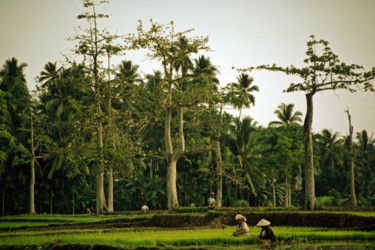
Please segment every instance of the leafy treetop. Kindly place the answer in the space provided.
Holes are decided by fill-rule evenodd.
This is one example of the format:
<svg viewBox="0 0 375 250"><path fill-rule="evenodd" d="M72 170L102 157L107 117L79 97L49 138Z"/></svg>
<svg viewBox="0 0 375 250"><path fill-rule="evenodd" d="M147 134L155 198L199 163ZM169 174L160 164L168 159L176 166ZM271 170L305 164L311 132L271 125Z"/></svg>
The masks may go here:
<svg viewBox="0 0 375 250"><path fill-rule="evenodd" d="M286 67L281 67L274 64L272 66L268 65L262 65L245 69L240 69L240 71L249 71L263 69L274 71L282 72L288 75L296 75L302 78L304 82L296 83L291 83L289 87L283 92L289 92L302 91L310 93L315 93L320 91L329 90L347 89L351 92L357 92L359 83L360 85L361 83L365 91L375 91L374 86L369 82L375 78L375 67L370 71L365 71L363 66L341 62L337 55L333 53L327 41L323 40L316 40L314 36L310 35L311 40L307 42L307 49L306 53L307 57L303 62L308 65L302 68L298 68L293 65Z"/></svg>

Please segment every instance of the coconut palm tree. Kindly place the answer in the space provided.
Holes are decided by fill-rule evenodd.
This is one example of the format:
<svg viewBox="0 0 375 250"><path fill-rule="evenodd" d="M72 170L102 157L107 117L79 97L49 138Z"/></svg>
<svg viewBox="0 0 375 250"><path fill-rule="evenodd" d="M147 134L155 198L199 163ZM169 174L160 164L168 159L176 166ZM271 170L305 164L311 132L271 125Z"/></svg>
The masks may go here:
<svg viewBox="0 0 375 250"><path fill-rule="evenodd" d="M41 71L40 76L38 79L38 81L42 83L41 87L44 88L49 89L47 90L51 92L51 97L54 97L56 94L56 86L61 68L57 68L57 62L53 63L52 62L48 62L44 67L44 69L45 70Z"/></svg>
<svg viewBox="0 0 375 250"><path fill-rule="evenodd" d="M297 111L293 113L294 104L289 104L281 103L278 107L278 109L274 112L277 116L279 120L277 121L271 121L268 126L271 127L283 127L287 128L292 125L299 125L299 122L302 122L302 117L301 119L302 113L298 111ZM285 206L291 206L291 191L290 178L288 178L288 174L286 174L285 179ZM285 144L283 149L282 152L291 150L291 149L284 148L291 144ZM288 168L287 163L284 167L285 167L286 173ZM281 152L279 149L279 153ZM287 159L290 160L292 159Z"/></svg>
<svg viewBox="0 0 375 250"><path fill-rule="evenodd" d="M341 162L341 157L337 153L342 151L339 149L341 141L339 140L339 136L338 132L332 133L333 132L327 129L323 129L321 135L317 136L318 145L320 145L321 151L322 153L321 166L328 166L334 169L337 164Z"/></svg>
<svg viewBox="0 0 375 250"><path fill-rule="evenodd" d="M122 81L124 83L131 84L139 80L140 75L139 75L138 71L139 67L138 65L134 65L132 61L128 60L124 60L118 65L116 75L116 80Z"/></svg>
<svg viewBox="0 0 375 250"><path fill-rule="evenodd" d="M216 206L221 208L222 204L223 184L223 177L224 171L223 166L223 162L220 143L221 131L223 127L221 95L219 91L219 81L216 76L218 72L217 67L213 66L209 58L202 56L198 57L200 58L194 60L194 66L192 70L193 85L198 87L199 91L203 91L207 93L202 100L208 104L207 120L212 131L212 135L214 143L214 157L213 159L216 166L216 172L215 170L216 178ZM210 191L212 188L210 185Z"/></svg>
<svg viewBox="0 0 375 250"><path fill-rule="evenodd" d="M251 104L255 105L255 97L252 93L252 92L257 91L259 91L259 87L257 85L253 85L253 83L254 79L247 74L241 73L237 78L238 82L230 83L228 87L229 89L229 94L231 97L231 101L235 108L238 108L240 112L239 115L240 119L241 118L242 110L244 107L249 108Z"/></svg>
<svg viewBox="0 0 375 250"><path fill-rule="evenodd" d="M271 127L288 126L294 124L299 124L299 122L302 122L302 114L299 110L293 113L294 104L285 104L283 103L278 106L278 109L274 112L277 116L279 120L280 121L271 121L269 124L270 128Z"/></svg>
<svg viewBox="0 0 375 250"><path fill-rule="evenodd" d="M9 148L11 153L8 157L6 164L13 165L11 166L25 164L25 159L30 159L30 151L27 146L30 135L28 130L30 123L30 121L26 115L30 115L31 97L28 90L24 72L24 70L27 65L26 63L19 64L17 59L13 57L13 58L7 60L0 71L0 89L7 93L7 104L6 108L3 112L5 120L5 128L10 135L10 139L5 143L9 143L9 145L1 145L4 147ZM31 164L30 179L30 213L35 214L34 197L35 173L35 167Z"/></svg>
<svg viewBox="0 0 375 250"><path fill-rule="evenodd" d="M199 59L194 59L194 66L192 69L192 76L194 80L194 82L196 82L202 85L203 84L207 85L208 83L214 86L216 91L217 89L217 85L219 84L219 80L216 76L218 72L218 71L217 67L213 66L209 58L204 57L203 55L198 58Z"/></svg>
<svg viewBox="0 0 375 250"><path fill-rule="evenodd" d="M254 135L255 128L256 122L255 123L251 117L245 117L242 121L237 117L231 127L230 149L235 156L236 160L240 167L245 170L245 178L250 186L253 194L257 197L257 193L253 181L254 178L260 181L264 181L265 176L263 172L256 166L261 157L260 152L260 145L257 141Z"/></svg>
<svg viewBox="0 0 375 250"><path fill-rule="evenodd" d="M359 148L359 156L361 165L365 167L361 170L363 178L364 186L364 193L368 199L369 196L370 198L370 182L372 178L372 170L373 172L372 165L374 161L375 160L371 160L371 157L374 157L375 149L375 139L373 139L371 135L369 138L367 131L363 129L363 131L357 133L357 136Z"/></svg>

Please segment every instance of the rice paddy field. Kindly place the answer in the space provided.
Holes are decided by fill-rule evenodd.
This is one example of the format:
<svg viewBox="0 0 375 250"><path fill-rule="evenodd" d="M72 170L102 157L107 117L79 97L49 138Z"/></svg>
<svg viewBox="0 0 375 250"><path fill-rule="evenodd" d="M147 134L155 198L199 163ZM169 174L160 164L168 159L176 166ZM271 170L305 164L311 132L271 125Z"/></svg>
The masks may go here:
<svg viewBox="0 0 375 250"><path fill-rule="evenodd" d="M233 237L232 234L235 230L235 224L227 223L222 218L228 213L212 214L208 213L172 215L165 214L159 215L158 214L139 214L113 215L104 215L100 216L86 215L69 216L65 215L31 215L0 217L0 249L130 249L258 249L265 249L258 242L258 236L261 229L249 223L250 237ZM290 226L270 225L278 240L272 245L272 249L375 249L375 231L370 227L365 230L350 230L343 228L336 228L301 226ZM375 216L374 212L354 212L350 215L373 219ZM158 216L168 220L177 220L176 224L157 225L156 221ZM206 225L196 225L196 221L208 220L212 220ZM191 223L181 224L181 221L190 221ZM193 215L199 219L192 219Z"/></svg>

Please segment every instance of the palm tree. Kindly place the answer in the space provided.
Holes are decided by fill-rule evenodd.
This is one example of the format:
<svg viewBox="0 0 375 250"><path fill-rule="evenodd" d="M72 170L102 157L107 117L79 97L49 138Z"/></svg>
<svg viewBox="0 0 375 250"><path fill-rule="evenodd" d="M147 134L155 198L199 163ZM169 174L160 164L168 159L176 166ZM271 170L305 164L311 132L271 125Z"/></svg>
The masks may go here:
<svg viewBox="0 0 375 250"><path fill-rule="evenodd" d="M139 66L137 65L133 65L133 62L130 60L123 60L118 66L117 68L116 79L117 80L127 84L132 84L136 82L139 78L140 76L138 72Z"/></svg>
<svg viewBox="0 0 375 250"><path fill-rule="evenodd" d="M289 104L281 103L278 107L278 109L274 112L277 116L279 120L280 121L271 121L268 126L271 127L282 127L280 126L287 128L292 125L299 125L299 122L303 122L301 118L302 114L301 112L297 111L293 113L294 104ZM291 206L291 191L290 178L288 178L288 173L285 177L285 206ZM286 162L285 165L285 171L287 171L288 167ZM285 151L289 151L291 149L284 148ZM284 147L290 146L290 144L286 144L288 145L284 145Z"/></svg>
<svg viewBox="0 0 375 250"><path fill-rule="evenodd" d="M230 140L230 149L235 156L236 160L240 167L245 170L245 177L249 184L252 192L256 197L257 195L253 181L253 177L260 181L264 181L265 176L263 172L258 168L257 169L257 164L261 157L260 152L260 145L254 136L256 121L255 123L251 117L245 117L242 121L237 117L231 127L231 133L232 137Z"/></svg>
<svg viewBox="0 0 375 250"><path fill-rule="evenodd" d="M255 105L255 97L252 93L252 92L257 91L259 91L259 87L256 85L252 85L254 80L254 79L247 74L241 73L237 78L238 82L236 83L230 83L228 87L229 87L229 94L231 95L231 99L234 106L235 107L239 109L240 113L239 114L240 119L243 107L249 108L251 104Z"/></svg>
<svg viewBox="0 0 375 250"><path fill-rule="evenodd" d="M374 157L375 147L375 139L373 139L371 135L369 138L367 131L363 130L362 132L358 132L357 135L358 142L359 148L359 155L361 163L364 165L363 173L364 185L364 192L367 198L370 196L370 191L371 169L371 156Z"/></svg>
<svg viewBox="0 0 375 250"><path fill-rule="evenodd" d="M81 164L74 164L74 160L69 162L69 159L75 159L80 158L79 150L74 150L76 142L83 138L77 137L77 132L80 128L80 121L77 115L83 108L83 104L92 103L88 88L81 83L85 81L86 73L82 64L73 63L71 67L67 68L60 67L58 76L54 78L53 84L46 84L46 82L40 81L41 87L36 87L39 90L38 95L40 102L39 112L43 114L43 123L46 124L45 131L47 139L44 143L45 150L43 154L44 162L42 172L48 171L48 179L50 182L50 213L53 209L54 185L54 177L61 172L64 176L70 176L67 178L73 178L86 167ZM46 74L41 71L39 79L43 79ZM85 140L81 140L78 146L84 148L81 143ZM85 157L89 159L90 155L88 152ZM93 159L94 154L90 154Z"/></svg>
<svg viewBox="0 0 375 250"><path fill-rule="evenodd" d="M199 91L203 91L207 93L203 99L204 102L208 103L208 116L209 125L213 133L214 148L216 169L216 189L217 187L216 195L217 207L222 207L223 181L223 162L222 158L220 140L222 127L223 127L221 96L218 86L220 82L216 76L218 72L217 68L213 66L209 58L202 56L198 57L200 58L194 60L195 64L192 70L193 85L198 87ZM211 185L210 190L211 192Z"/></svg>
<svg viewBox="0 0 375 250"><path fill-rule="evenodd" d="M321 148L322 156L321 162L321 166L329 166L333 169L335 169L335 167L340 160L340 156L338 154L341 141L339 140L339 136L338 132L334 133L331 131L327 129L323 129L321 135L318 135L318 142Z"/></svg>
<svg viewBox="0 0 375 250"><path fill-rule="evenodd" d="M302 114L299 110L293 113L294 104L285 104L283 103L278 106L278 110L274 110L276 111L274 112L277 116L279 120L280 121L271 121L269 124L270 127L288 126L294 124L299 124L299 122L302 122L302 117L301 119Z"/></svg>
<svg viewBox="0 0 375 250"><path fill-rule="evenodd" d="M49 89L47 90L51 92L51 95L53 98L56 94L56 85L59 77L60 69L62 68L57 68L57 62L53 63L52 62L48 62L44 67L44 71L41 72L38 80L42 83L41 87L44 88Z"/></svg>
<svg viewBox="0 0 375 250"><path fill-rule="evenodd" d="M192 69L192 76L195 82L203 86L208 84L213 85L215 90L218 90L217 85L219 84L219 80L216 76L218 72L218 71L217 67L213 66L209 58L204 57L203 55L198 58L199 59L194 59L194 66Z"/></svg>
<svg viewBox="0 0 375 250"><path fill-rule="evenodd" d="M10 148L12 153L8 158L8 164L17 165L23 164L23 159L30 157L30 150L27 149L28 139L30 138L30 134L27 130L30 121L24 114L30 115L31 99L27 86L25 76L23 71L27 64L23 63L19 64L17 59L13 57L13 58L7 60L0 71L0 89L3 91L8 93L7 103L7 107L4 111L5 123L5 128L9 133L11 137L9 141L9 145L2 145ZM34 197L35 173L35 168L33 164L31 164L30 181L30 213L35 214Z"/></svg>

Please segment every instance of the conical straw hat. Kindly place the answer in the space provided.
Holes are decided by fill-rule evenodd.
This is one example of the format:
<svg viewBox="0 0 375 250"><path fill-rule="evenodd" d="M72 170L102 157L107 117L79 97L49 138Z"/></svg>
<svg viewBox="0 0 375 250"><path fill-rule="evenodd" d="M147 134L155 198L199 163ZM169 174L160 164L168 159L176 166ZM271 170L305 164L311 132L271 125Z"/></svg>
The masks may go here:
<svg viewBox="0 0 375 250"><path fill-rule="evenodd" d="M235 220L238 220L239 219L246 222L246 218L242 215L241 214L237 214L235 217Z"/></svg>
<svg viewBox="0 0 375 250"><path fill-rule="evenodd" d="M264 219L262 219L258 222L257 226L261 227L264 226L269 226L271 223L268 221Z"/></svg>

